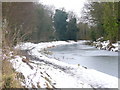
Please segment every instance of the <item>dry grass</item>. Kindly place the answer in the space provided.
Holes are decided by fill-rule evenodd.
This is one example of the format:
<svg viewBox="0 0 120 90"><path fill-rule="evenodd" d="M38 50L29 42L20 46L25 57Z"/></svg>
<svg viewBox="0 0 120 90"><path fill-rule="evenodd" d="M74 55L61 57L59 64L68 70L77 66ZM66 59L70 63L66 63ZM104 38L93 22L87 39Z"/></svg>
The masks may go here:
<svg viewBox="0 0 120 90"><path fill-rule="evenodd" d="M8 88L23 88L20 83L20 80L17 78L20 78L16 75L18 75L17 71L16 73L12 66L10 62L8 61L14 57L14 54L13 56L9 56L9 51L11 50L7 50L2 52L7 55L7 58L4 58L2 61L2 87L3 89Z"/></svg>
<svg viewBox="0 0 120 90"><path fill-rule="evenodd" d="M3 60L2 74L2 88L22 88L22 87L17 77L17 72L15 72L15 71L12 67L12 66L8 60Z"/></svg>

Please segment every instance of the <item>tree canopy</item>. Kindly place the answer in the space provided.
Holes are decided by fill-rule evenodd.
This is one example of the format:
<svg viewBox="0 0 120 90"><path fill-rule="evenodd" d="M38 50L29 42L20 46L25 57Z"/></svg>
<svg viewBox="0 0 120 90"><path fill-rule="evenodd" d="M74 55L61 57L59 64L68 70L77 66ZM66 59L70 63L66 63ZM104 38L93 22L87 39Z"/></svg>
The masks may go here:
<svg viewBox="0 0 120 90"><path fill-rule="evenodd" d="M95 33L95 35L96 33L95 38L104 37L105 40L110 40L112 42L116 42L118 39L118 23L119 25L118 20L118 8L119 10L118 5L120 3L116 2L91 2L87 3L84 7L83 14L83 19L93 26L91 29L94 30ZM92 35L91 35L89 36L94 36Z"/></svg>

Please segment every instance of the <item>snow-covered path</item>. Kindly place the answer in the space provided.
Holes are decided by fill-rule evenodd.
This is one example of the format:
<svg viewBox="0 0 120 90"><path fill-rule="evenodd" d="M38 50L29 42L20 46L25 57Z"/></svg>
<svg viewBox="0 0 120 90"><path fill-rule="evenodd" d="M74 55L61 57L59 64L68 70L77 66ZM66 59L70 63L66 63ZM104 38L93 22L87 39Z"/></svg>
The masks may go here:
<svg viewBox="0 0 120 90"><path fill-rule="evenodd" d="M77 65L73 65L67 64L63 62L59 61L55 59L51 59L42 54L42 50L46 48L55 46L59 45L72 44L77 43L75 42L71 42L57 41L59 42L43 43L36 44L30 43L24 43L20 45L16 46L16 49L20 49L27 52L25 53L28 53L28 56L24 55L29 58L29 62L24 62L22 61L24 57L22 58L18 56L16 56L16 58L12 60L11 61L11 62L18 73L19 72L24 77L24 81L23 79L22 84L29 88L33 87L40 88L77 88L118 88L118 79L112 76L90 69L86 69L81 66ZM84 42L76 42L78 43L82 43Z"/></svg>

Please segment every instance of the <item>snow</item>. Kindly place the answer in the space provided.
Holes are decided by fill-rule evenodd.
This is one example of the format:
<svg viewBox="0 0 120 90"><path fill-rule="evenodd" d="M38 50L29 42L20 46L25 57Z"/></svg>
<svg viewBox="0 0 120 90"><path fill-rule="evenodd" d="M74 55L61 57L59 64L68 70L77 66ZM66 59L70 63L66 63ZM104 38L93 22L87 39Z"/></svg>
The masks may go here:
<svg viewBox="0 0 120 90"><path fill-rule="evenodd" d="M34 58L30 60L29 65L21 60L25 57L24 56L20 57L21 56L16 56L16 58L9 61L12 63L15 70L23 75L25 79L23 80L22 81L22 85L23 85L28 88L34 88L32 87L41 88L79 88L118 88L118 78L102 73L92 69L86 69L81 66L68 64L57 60L56 59L52 59L47 57L43 54L42 55L42 50L48 48L54 47L60 45L73 44L80 43L84 43L85 41L74 42L72 41L67 42L63 41L53 41L55 42L50 42L40 43L36 44L28 42L29 43L21 43L16 46L15 49L27 50L30 56L34 57ZM33 68L32 70L30 67L31 65Z"/></svg>
<svg viewBox="0 0 120 90"><path fill-rule="evenodd" d="M33 71L31 68L30 70L30 67L25 64L27 63L23 63L21 59L22 59L21 57L17 56L16 59L12 60L11 59L11 63L13 63L13 67L15 68L17 72L21 72L24 76L25 78L25 82L22 84L28 88L32 88L32 84L37 88L38 88L37 85L38 81L40 83L40 87L42 88L46 88L46 86L47 88L46 83L50 84L51 88L53 84L55 86L53 87L59 88L63 87L64 88L69 88L76 87L80 88L84 87L85 88L90 87L90 86L86 84L82 84L84 83L80 81L71 76L72 75L67 74L63 71L59 69L56 69L47 65L44 63L38 62L40 61L36 61L34 62L38 64L37 65L35 64L30 64L34 67ZM49 80L49 83L45 78L46 76Z"/></svg>
<svg viewBox="0 0 120 90"><path fill-rule="evenodd" d="M105 50L109 50L110 46L107 46L111 43L110 42L109 40L105 41L101 41L103 42L99 41L95 41L93 42L94 46L95 46L99 49ZM118 46L118 42L116 43L112 43L112 45L116 48L111 48L110 51L118 52L119 51ZM98 38L98 40L99 40L99 39Z"/></svg>

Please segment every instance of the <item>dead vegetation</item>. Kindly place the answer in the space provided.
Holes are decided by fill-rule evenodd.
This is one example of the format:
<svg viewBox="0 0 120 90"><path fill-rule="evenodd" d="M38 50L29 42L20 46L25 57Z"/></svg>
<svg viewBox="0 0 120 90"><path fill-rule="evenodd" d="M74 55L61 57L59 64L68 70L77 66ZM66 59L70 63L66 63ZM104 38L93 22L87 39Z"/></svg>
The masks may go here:
<svg viewBox="0 0 120 90"><path fill-rule="evenodd" d="M3 48L2 52L3 51L2 67L2 80L1 84L2 82L2 87L3 89L10 88L23 88L21 85L19 80L17 79L20 78L19 76L18 78L18 72L15 72L15 71L12 66L9 60L16 57L14 57L15 52L13 51L11 51L13 49L7 48L8 49ZM10 54L10 51L12 52Z"/></svg>
<svg viewBox="0 0 120 90"><path fill-rule="evenodd" d="M1 65L3 65L2 70L2 88L22 88L22 87L19 81L18 80L17 76L17 72L15 72L15 71L12 67L12 66L8 60L3 60L3 64Z"/></svg>

